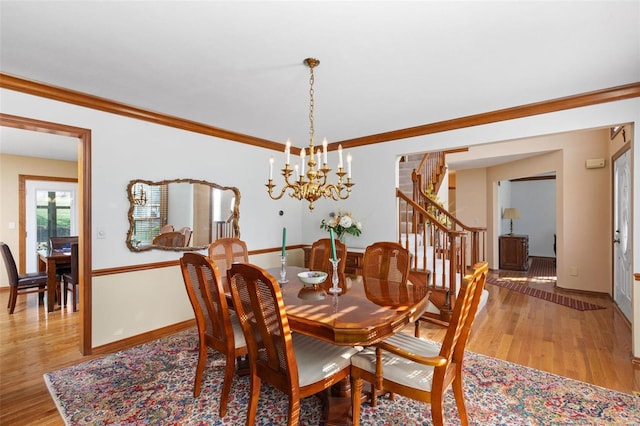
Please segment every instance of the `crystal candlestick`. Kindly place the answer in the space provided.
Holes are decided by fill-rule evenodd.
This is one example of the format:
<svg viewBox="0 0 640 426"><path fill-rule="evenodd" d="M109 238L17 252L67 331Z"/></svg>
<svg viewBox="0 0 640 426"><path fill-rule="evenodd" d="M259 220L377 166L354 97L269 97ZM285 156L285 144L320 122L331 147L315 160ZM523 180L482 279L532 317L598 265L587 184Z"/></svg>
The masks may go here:
<svg viewBox="0 0 640 426"><path fill-rule="evenodd" d="M281 279L277 281L282 284L283 283L287 283L288 281L286 277L287 272L286 269L286 256L281 256L280 260L281 260L280 278Z"/></svg>
<svg viewBox="0 0 640 426"><path fill-rule="evenodd" d="M338 286L339 281L338 272L338 264L340 260L341 259L329 259L333 267L332 282L332 286L329 290L330 293L334 294L338 294L342 292L342 289Z"/></svg>

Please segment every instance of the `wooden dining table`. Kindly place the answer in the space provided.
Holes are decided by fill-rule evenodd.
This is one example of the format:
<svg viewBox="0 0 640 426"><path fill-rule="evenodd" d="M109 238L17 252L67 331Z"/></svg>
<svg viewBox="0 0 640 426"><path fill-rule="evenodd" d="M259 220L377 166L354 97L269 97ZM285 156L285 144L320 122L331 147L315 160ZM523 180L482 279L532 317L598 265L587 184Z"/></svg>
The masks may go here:
<svg viewBox="0 0 640 426"><path fill-rule="evenodd" d="M48 249L37 250L38 258L38 271L47 271L47 312L52 312L55 310L56 296L56 289L59 284L56 271L58 265L69 264L71 263L71 250L60 250L56 249L52 250Z"/></svg>
<svg viewBox="0 0 640 426"><path fill-rule="evenodd" d="M427 309L429 292L426 285L409 283L402 284L360 276L343 274L340 278L338 284L342 291L335 295L328 291L332 284L330 275L324 283L313 286L303 284L299 279L297 274L308 269L294 266L286 266L288 282L280 284L290 328L294 331L315 337L338 345L361 346L372 345L394 334L418 318ZM340 387L322 395L325 406L326 425L349 424L350 410L349 384L343 382ZM275 278L280 277L280 267L268 270Z"/></svg>

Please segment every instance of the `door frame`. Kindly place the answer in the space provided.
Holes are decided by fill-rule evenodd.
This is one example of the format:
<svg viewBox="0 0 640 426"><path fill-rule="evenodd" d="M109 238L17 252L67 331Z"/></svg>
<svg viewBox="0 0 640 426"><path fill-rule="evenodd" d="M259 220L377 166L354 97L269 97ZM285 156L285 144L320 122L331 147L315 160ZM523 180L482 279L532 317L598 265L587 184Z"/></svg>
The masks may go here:
<svg viewBox="0 0 640 426"><path fill-rule="evenodd" d="M83 128L18 116L0 113L0 126L42 132L71 137L78 139L78 202L79 206L78 213L78 230L79 244L82 249L79 258L79 274L80 280L79 293L79 311L80 319L79 323L80 351L83 355L90 355L92 348L92 307L91 303L92 297L92 272L91 205L91 130ZM24 245L25 222L19 222L20 244ZM25 248L21 247L21 254Z"/></svg>
<svg viewBox="0 0 640 426"><path fill-rule="evenodd" d="M26 186L28 181L46 181L51 182L78 183L78 179L72 178L65 178L48 176L30 175L25 175L19 174L19 184L18 188L19 192L19 272L22 273L26 272L27 261L26 256L27 218ZM78 206L78 212L81 207Z"/></svg>

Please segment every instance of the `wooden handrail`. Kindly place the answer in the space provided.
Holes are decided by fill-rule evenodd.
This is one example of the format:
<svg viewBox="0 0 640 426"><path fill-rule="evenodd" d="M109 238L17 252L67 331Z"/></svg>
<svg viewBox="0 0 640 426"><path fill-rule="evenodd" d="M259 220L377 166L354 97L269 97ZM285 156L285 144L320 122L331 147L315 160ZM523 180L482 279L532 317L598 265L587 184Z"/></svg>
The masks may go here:
<svg viewBox="0 0 640 426"><path fill-rule="evenodd" d="M461 230L467 233L470 239L470 246L469 251L470 263L468 266L473 265L479 262L486 260L486 227L472 227L465 224L437 202L429 196L427 190L429 183L426 178L422 175L421 168L417 168L412 175L413 185L413 198L418 204L422 206L439 222L446 224L451 230ZM432 153L427 153L424 158L434 154ZM422 165L425 160L423 159Z"/></svg>
<svg viewBox="0 0 640 426"><path fill-rule="evenodd" d="M428 285L432 289L446 293L445 304L437 307L443 312L450 313L459 287L466 269L467 233L463 231L454 230L442 223L419 204L400 190L396 188L396 193L398 204L398 227L399 243L412 252L411 267L413 271L429 271Z"/></svg>

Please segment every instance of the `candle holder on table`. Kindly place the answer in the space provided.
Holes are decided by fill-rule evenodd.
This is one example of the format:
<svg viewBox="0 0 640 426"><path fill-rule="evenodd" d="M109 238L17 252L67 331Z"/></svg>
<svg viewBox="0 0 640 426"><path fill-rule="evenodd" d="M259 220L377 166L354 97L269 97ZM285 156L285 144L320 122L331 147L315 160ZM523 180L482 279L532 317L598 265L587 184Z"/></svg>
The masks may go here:
<svg viewBox="0 0 640 426"><path fill-rule="evenodd" d="M277 281L281 284L289 282L286 276L287 272L286 267L286 256L284 255L280 257L281 263L280 275L280 279Z"/></svg>
<svg viewBox="0 0 640 426"><path fill-rule="evenodd" d="M330 287L328 291L333 294L338 294L342 292L342 289L339 287L338 264L340 261L340 259L329 259L331 263L333 268L332 281L332 287Z"/></svg>

